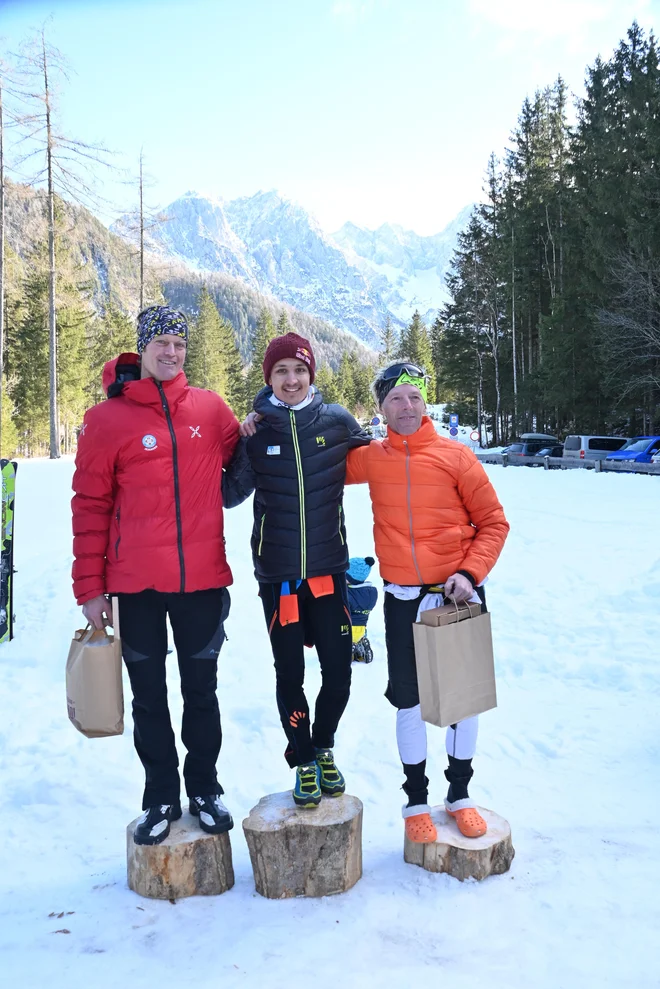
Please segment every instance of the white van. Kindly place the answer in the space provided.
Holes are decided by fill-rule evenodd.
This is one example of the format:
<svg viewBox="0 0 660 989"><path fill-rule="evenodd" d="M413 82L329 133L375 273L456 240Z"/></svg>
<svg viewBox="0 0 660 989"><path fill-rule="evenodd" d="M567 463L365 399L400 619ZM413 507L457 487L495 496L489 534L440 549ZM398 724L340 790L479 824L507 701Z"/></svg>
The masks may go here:
<svg viewBox="0 0 660 989"><path fill-rule="evenodd" d="M621 437L590 435L570 435L565 439L563 458L575 458L591 460L603 460L610 454L623 448L628 441L629 437Z"/></svg>

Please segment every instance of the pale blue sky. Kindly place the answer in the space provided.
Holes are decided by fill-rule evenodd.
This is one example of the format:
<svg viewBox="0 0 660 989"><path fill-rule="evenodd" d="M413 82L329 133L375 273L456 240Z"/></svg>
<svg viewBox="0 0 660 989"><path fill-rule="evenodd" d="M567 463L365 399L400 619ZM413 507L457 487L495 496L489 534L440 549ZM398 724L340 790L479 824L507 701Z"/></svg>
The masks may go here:
<svg viewBox="0 0 660 989"><path fill-rule="evenodd" d="M142 145L157 185L150 198L163 206L190 188L229 199L272 187L309 209L330 232L349 219L370 228L388 220L425 234L439 231L464 205L478 198L488 154L502 151L525 96L563 75L574 92L581 92L585 68L599 52L606 58L635 18L660 30L659 0L366 0L49 0L0 0L0 35L7 50L53 13L48 38L68 56L74 73L61 94L63 129L82 139L104 141L127 167L136 162ZM128 191L118 184L107 185L107 193L128 203Z"/></svg>

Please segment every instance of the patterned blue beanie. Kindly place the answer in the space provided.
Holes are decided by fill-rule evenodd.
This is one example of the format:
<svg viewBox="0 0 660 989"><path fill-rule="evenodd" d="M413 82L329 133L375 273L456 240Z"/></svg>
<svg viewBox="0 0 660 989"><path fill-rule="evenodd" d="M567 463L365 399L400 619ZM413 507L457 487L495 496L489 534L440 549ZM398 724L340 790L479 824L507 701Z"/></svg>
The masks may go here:
<svg viewBox="0 0 660 989"><path fill-rule="evenodd" d="M186 318L182 313L167 306L152 306L139 313L137 320L137 350L140 355L146 347L156 336L170 334L182 338L188 343L188 326Z"/></svg>
<svg viewBox="0 0 660 989"><path fill-rule="evenodd" d="M354 583L363 583L368 579L371 569L375 562L374 558L370 557L361 558L357 557L353 557L349 559L349 567L347 573L347 578Z"/></svg>

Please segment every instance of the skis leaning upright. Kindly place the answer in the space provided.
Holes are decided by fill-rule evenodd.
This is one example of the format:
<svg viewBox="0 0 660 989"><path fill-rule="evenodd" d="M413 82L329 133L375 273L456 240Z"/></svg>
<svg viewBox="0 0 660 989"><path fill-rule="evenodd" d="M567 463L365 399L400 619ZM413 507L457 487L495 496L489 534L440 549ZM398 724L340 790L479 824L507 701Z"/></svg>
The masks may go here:
<svg viewBox="0 0 660 989"><path fill-rule="evenodd" d="M0 644L13 638L13 547L15 484L17 463L3 459L0 462L2 486L0 541Z"/></svg>

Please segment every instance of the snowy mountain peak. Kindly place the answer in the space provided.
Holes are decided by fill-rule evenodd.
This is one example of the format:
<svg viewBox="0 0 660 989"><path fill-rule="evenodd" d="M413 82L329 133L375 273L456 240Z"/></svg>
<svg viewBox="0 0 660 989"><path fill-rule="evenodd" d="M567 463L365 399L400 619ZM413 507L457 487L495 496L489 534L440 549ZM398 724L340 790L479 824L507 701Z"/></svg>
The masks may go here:
<svg viewBox="0 0 660 989"><path fill-rule="evenodd" d="M369 345L377 345L379 332L388 316L399 326L408 321L416 308L430 321L447 297L444 281L457 231L450 228L433 237L422 237L397 225L385 223L373 231L348 222L334 235L327 234L305 208L273 189L226 201L190 190L163 210L163 222L150 229L148 239L151 250L176 258L196 270L221 271L241 279L254 288L347 330ZM122 219L111 229L127 238L135 239L134 225Z"/></svg>
<svg viewBox="0 0 660 989"><path fill-rule="evenodd" d="M430 236L422 236L397 224L384 223L374 231L347 222L333 236L334 241L360 270L379 293L387 306L399 319L406 321L417 308L426 320L433 319L443 303L447 301L446 277L458 234L467 224L472 207L468 206L440 233Z"/></svg>

